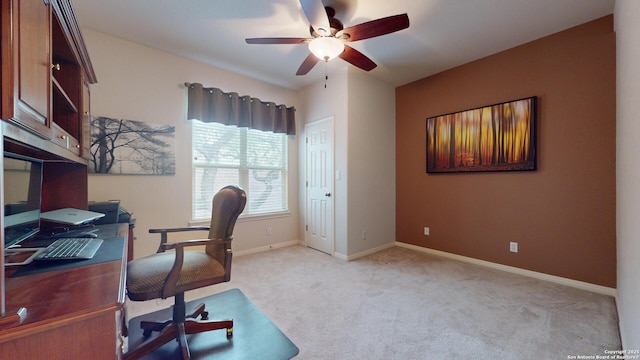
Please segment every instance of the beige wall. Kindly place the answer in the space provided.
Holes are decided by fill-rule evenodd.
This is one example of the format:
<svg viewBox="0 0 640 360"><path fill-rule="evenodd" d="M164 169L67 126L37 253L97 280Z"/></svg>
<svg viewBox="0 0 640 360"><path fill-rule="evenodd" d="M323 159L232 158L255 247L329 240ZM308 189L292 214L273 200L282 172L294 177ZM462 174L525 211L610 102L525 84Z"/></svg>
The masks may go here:
<svg viewBox="0 0 640 360"><path fill-rule="evenodd" d="M613 32L613 17L609 16L400 87L396 90L397 148L397 241L492 262L609 287L616 287L615 180L615 36ZM426 174L425 123L428 117L521 98L538 96L538 170L534 172L451 174ZM519 252L515 254L508 251L511 240L519 243ZM431 236L423 236L424 226L430 226Z"/></svg>
<svg viewBox="0 0 640 360"><path fill-rule="evenodd" d="M302 90L300 96L304 111L300 113L302 121L307 123L331 117L334 119L334 170L341 173L340 179L334 180L334 189L332 198L334 202L334 232L335 256L348 260L364 255L386 244L392 244L395 240L395 179L393 175L395 170L395 161L394 88L373 78L360 70L350 66L330 71L326 89L323 83L314 84ZM300 144L300 158L305 159L305 146ZM304 189L301 188L300 200L304 201L305 196ZM364 240L362 232L367 232ZM305 209L302 202L301 209Z"/></svg>
<svg viewBox="0 0 640 360"><path fill-rule="evenodd" d="M185 120L186 108L184 82L198 82L211 86L248 95L298 108L298 92L272 85L136 44L88 29L82 30L99 82L91 88L92 115L141 121L158 124L176 125L176 176L89 175L89 200L120 199L124 207L133 212L136 222L135 234L137 238L134 249L136 258L156 251L158 238L149 234L147 229L158 227L180 227L188 225L191 219L191 128ZM236 226L233 248L238 251L260 248L279 243L298 240L298 192L297 147L296 138L291 138L289 164L289 199L291 215L275 218L241 219ZM272 236L266 236L266 227L272 227Z"/></svg>
<svg viewBox="0 0 640 360"><path fill-rule="evenodd" d="M347 164L347 127L348 123L347 100L347 73L346 68L336 70L329 68L329 77L326 88L320 83L311 85L301 90L300 95L303 111L296 113L305 124L328 118L333 118L334 136L334 171L341 171L343 179L334 181L332 199L334 203L333 221L334 227L334 252L340 254L347 254L347 215L346 210L347 198L346 194L347 190L346 186L348 177ZM305 134L301 133L299 151L299 158L306 162L306 155L304 141ZM306 197L305 188L301 187L300 198L300 211L306 211ZM306 164L300 168L300 180L305 182L306 176L304 172ZM301 234L304 234L304 215L301 215L301 224L303 228Z"/></svg>
<svg viewBox="0 0 640 360"><path fill-rule="evenodd" d="M640 349L640 269L640 223L638 214L640 213L640 170L637 159L640 149L640 78L638 64L640 57L640 23L636 20L640 19L640 3L636 0L617 0L615 10L615 25L617 40L617 154L616 158L617 198L617 225L618 255L617 274L618 296L617 301L622 342L625 349Z"/></svg>
<svg viewBox="0 0 640 360"><path fill-rule="evenodd" d="M349 167L348 190L348 255L352 258L395 241L395 176L395 114L394 87L376 80L362 71L349 66L348 99L349 122L348 127L348 159Z"/></svg>

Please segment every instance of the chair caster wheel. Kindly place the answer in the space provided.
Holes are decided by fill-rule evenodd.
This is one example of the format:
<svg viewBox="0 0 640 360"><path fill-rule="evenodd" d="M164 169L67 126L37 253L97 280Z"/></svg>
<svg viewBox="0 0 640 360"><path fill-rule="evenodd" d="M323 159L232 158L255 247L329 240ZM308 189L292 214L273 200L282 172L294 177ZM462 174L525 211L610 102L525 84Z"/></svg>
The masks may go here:
<svg viewBox="0 0 640 360"><path fill-rule="evenodd" d="M229 338L233 336L233 328L227 328L226 330L226 334L227 338Z"/></svg>
<svg viewBox="0 0 640 360"><path fill-rule="evenodd" d="M209 315L208 311L205 311L201 313L201 320L208 320L208 315Z"/></svg>
<svg viewBox="0 0 640 360"><path fill-rule="evenodd" d="M143 333L143 337L146 338L150 336L152 332L152 330L144 330Z"/></svg>

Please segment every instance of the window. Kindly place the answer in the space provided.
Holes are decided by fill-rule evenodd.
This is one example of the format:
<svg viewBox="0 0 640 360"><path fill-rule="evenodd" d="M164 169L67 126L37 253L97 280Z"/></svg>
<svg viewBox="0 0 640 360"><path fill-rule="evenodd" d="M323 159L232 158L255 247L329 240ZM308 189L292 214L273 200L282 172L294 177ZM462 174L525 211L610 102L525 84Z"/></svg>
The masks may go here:
<svg viewBox="0 0 640 360"><path fill-rule="evenodd" d="M287 211L287 135L215 123L205 123L193 119L192 126L193 208L192 213L193 220L209 219L211 215L211 202L214 194L221 188L229 184L241 186L247 192L247 203L243 214L266 214Z"/></svg>

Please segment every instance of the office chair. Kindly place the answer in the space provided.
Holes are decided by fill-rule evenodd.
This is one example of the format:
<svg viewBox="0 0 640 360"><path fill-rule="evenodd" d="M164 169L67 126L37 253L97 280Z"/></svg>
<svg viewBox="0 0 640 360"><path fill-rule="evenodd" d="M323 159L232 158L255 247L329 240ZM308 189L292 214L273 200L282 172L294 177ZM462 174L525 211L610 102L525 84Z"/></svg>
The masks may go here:
<svg viewBox="0 0 640 360"><path fill-rule="evenodd" d="M236 220L246 205L246 193L236 186L226 186L217 192L213 199L211 221L210 226L158 229L150 229L149 233L160 233L161 241L156 254L134 260L128 263L127 284L127 295L133 302L175 296L172 319L161 322L141 322L144 338L149 337L154 330L160 332L157 337L147 340L140 346L124 355L124 359L136 359L149 353L174 339L178 341L184 359L190 358L186 335L213 330L226 329L228 338L233 334L233 320L208 321L208 314L204 304L199 304L193 314L186 315L184 292L190 290L229 281L230 277L232 256L231 249L232 234ZM209 230L209 239L175 242L167 242L168 233L191 231L196 230ZM183 251L187 246L205 246L205 250ZM164 252L167 250L176 250L173 252ZM196 320L199 315L202 320Z"/></svg>

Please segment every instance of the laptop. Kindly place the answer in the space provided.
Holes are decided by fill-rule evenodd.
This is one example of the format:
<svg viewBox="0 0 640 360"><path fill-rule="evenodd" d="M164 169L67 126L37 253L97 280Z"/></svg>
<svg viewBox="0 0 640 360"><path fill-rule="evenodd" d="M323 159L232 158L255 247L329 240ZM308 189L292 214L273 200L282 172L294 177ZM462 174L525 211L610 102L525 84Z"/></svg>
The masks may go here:
<svg viewBox="0 0 640 360"><path fill-rule="evenodd" d="M95 220L105 216L105 214L97 212L71 208L65 208L44 212L40 214L40 219L48 221L68 225L72 225L77 226L91 223Z"/></svg>

